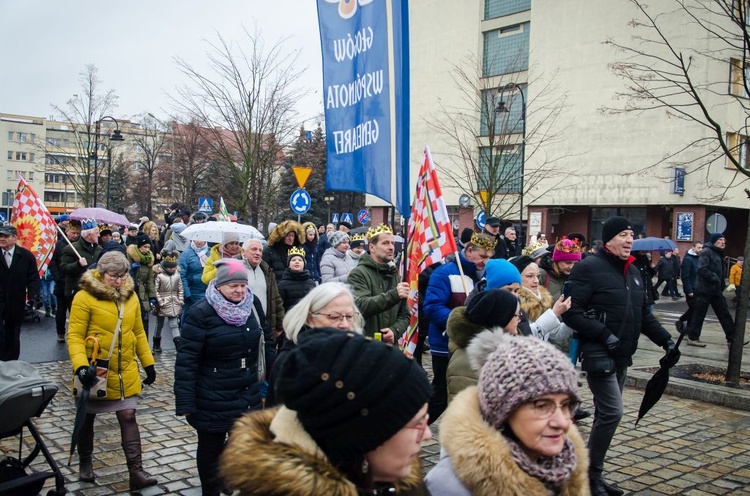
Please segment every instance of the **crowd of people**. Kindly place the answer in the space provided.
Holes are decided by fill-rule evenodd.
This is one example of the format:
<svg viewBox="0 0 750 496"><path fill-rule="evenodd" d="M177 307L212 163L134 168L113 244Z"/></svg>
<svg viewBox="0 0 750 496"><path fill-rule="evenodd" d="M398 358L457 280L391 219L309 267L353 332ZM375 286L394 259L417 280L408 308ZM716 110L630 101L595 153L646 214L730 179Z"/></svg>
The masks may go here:
<svg viewBox="0 0 750 496"><path fill-rule="evenodd" d="M708 306L713 307L731 344L734 330L724 297L724 236L716 233L705 246L696 242L680 264L678 251L662 252L658 262L632 250L635 233L628 218L613 217L604 222L601 241L591 248L582 234L572 233L550 245L542 232L523 247L513 229L490 217L483 232L463 231L458 253L424 270L418 282L419 344L412 360L396 346L410 323L407 302L413 287L402 279L396 236L385 223L352 232L349 224L320 226L288 220L273 226L267 239L248 239L227 231L219 243L183 234L188 225L206 223L204 214L190 216L179 210L168 214L162 227L145 218L123 231L91 221L67 221L51 262L47 286L22 248L16 246L13 227L0 226L0 244L5 256L0 272L56 319L58 342L67 343L76 378L84 387L95 383L88 366L94 347L110 351L106 395L91 402L78 444L80 481L94 482L94 421L97 414L116 412L133 491L158 483L144 470L136 414L138 393L156 380L154 353L162 353L162 335L169 332L177 350L173 389L177 413L197 432L196 464L204 495L238 490L240 494L429 494L618 495L624 492L604 480L606 454L623 413L622 390L641 333L668 352L675 346L671 335L653 315L653 304L664 284L663 295L679 299L679 278L690 308L675 324L693 346L706 346L698 339ZM431 436L430 425L440 419L441 460L424 478L419 462L420 444ZM593 425L585 443L574 424L590 414L580 408L578 360L594 401ZM6 324L1 359L18 358L18 333ZM429 346L432 364L431 383L422 367L422 352ZM155 331L149 342L149 313L156 317ZM2 301L7 309L15 308L10 293Z"/></svg>

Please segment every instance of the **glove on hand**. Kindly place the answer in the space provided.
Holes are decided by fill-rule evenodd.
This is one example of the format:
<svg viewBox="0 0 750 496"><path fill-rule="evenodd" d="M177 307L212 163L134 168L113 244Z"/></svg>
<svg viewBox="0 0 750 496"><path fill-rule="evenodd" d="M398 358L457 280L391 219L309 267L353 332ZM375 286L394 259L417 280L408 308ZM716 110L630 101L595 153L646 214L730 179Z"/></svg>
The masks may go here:
<svg viewBox="0 0 750 496"><path fill-rule="evenodd" d="M140 268L141 264L137 262L135 262L131 264L131 270L135 270L139 268Z"/></svg>
<svg viewBox="0 0 750 496"><path fill-rule="evenodd" d="M605 345L610 352L615 352L620 346L620 340L614 335L609 335L605 341Z"/></svg>
<svg viewBox="0 0 750 496"><path fill-rule="evenodd" d="M157 301L156 298L150 298L149 300L149 304L152 309L155 309L157 305Z"/></svg>
<svg viewBox="0 0 750 496"><path fill-rule="evenodd" d="M96 374L92 373L88 366L81 366L76 370L76 374L78 377L83 387L88 388L92 387L96 382Z"/></svg>
<svg viewBox="0 0 750 496"><path fill-rule="evenodd" d="M146 373L146 379L143 380L143 384L146 385L150 385L154 383L156 378L156 373L154 364L146 367L144 369Z"/></svg>

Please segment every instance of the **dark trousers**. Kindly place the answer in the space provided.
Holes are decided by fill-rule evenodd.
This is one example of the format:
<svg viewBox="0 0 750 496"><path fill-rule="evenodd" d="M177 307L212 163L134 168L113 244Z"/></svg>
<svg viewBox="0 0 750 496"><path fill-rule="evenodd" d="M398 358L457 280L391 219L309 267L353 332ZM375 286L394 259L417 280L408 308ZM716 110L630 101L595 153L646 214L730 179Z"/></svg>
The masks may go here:
<svg viewBox="0 0 750 496"><path fill-rule="evenodd" d="M202 494L205 496L218 496L223 488L223 484L219 475L219 459L223 451L227 437L228 432L212 432L198 431L198 440L196 456L196 461L202 488Z"/></svg>
<svg viewBox="0 0 750 496"><path fill-rule="evenodd" d="M424 368L422 363L422 359L424 351L424 344L428 333L426 328L425 330L419 329L418 338L417 342L413 356L414 360L418 363L420 367Z"/></svg>
<svg viewBox="0 0 750 496"><path fill-rule="evenodd" d="M435 422L446 409L448 402L447 377L447 371L449 360L449 356L441 356L432 354L433 379L432 383L433 395L428 407L429 421L431 423Z"/></svg>
<svg viewBox="0 0 750 496"><path fill-rule="evenodd" d="M685 293L686 302L688 307L685 313L679 317L678 321L681 322L689 323L692 317L694 312L693 307L694 309L694 302L695 296L691 296Z"/></svg>
<svg viewBox="0 0 750 496"><path fill-rule="evenodd" d="M702 328L709 306L711 307L719 320L726 337L727 341L731 341L734 335L734 322L728 308L726 300L721 294L708 295L706 294L695 294L693 304L693 314L691 318L688 322L687 333L690 340L699 340Z"/></svg>
<svg viewBox="0 0 750 496"><path fill-rule="evenodd" d="M661 293L662 296L666 296L677 297L677 291L676 280L673 278L667 279L663 279L659 278L654 288L657 292L662 283L666 283L664 289Z"/></svg>
<svg viewBox="0 0 750 496"><path fill-rule="evenodd" d="M18 360L20 355L20 332L22 321L11 321L3 319L0 331L0 361Z"/></svg>
<svg viewBox="0 0 750 496"><path fill-rule="evenodd" d="M615 374L603 375L587 375L587 382L593 395L595 410L593 423L591 429L588 443L590 460L589 477L593 479L598 479L602 477L604 462L607 452L623 414L622 393L627 373L627 367L618 367Z"/></svg>
<svg viewBox="0 0 750 496"><path fill-rule="evenodd" d="M56 293L57 299L57 309L55 317L56 331L58 336L64 336L66 331L66 318L72 302L72 296L65 295L64 291ZM64 280L61 285L64 287Z"/></svg>

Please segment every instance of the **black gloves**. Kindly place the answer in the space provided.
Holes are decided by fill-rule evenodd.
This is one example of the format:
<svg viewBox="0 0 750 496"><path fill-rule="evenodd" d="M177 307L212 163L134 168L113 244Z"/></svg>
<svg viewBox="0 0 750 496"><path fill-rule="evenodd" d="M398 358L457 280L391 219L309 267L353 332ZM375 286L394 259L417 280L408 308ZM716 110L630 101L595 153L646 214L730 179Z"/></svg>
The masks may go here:
<svg viewBox="0 0 750 496"><path fill-rule="evenodd" d="M83 387L87 388L91 388L95 384L97 379L96 374L91 372L89 366L81 366L75 372L81 383Z"/></svg>
<svg viewBox="0 0 750 496"><path fill-rule="evenodd" d="M156 377L156 373L154 365L151 365L144 368L144 369L146 373L146 379L143 380L143 384L146 385L150 385L155 382Z"/></svg>
<svg viewBox="0 0 750 496"><path fill-rule="evenodd" d="M614 335L610 334L607 338L605 342L605 346L607 347L608 351L612 353L616 351L620 346L620 340Z"/></svg>

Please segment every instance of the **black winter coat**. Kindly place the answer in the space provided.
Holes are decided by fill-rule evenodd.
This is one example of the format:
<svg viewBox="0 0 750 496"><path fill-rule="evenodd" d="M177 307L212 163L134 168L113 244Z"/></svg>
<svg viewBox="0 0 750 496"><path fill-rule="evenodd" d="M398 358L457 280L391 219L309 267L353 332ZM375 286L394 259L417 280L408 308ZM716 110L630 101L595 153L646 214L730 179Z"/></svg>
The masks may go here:
<svg viewBox="0 0 750 496"><path fill-rule="evenodd" d="M681 271L684 294L695 294L695 287L697 280L697 271L699 255L694 253L692 249L685 255L682 262Z"/></svg>
<svg viewBox="0 0 750 496"><path fill-rule="evenodd" d="M9 321L23 321L25 317L24 313L27 296L29 300L38 299L41 283L35 257L30 251L20 246L16 245L14 249L10 268L7 267L4 256L0 255L0 295L0 316Z"/></svg>
<svg viewBox="0 0 750 496"><path fill-rule="evenodd" d="M63 251L67 243L64 239L61 239L56 242L53 254L48 267L56 284L55 289L55 294L60 294L64 295L64 276L61 271L60 264Z"/></svg>
<svg viewBox="0 0 750 496"><path fill-rule="evenodd" d="M653 286L654 269L650 266L651 262L645 254L639 254L636 258L633 264L639 271L645 290L645 297L646 299L645 304L649 306L654 304L654 284Z"/></svg>
<svg viewBox="0 0 750 496"><path fill-rule="evenodd" d="M563 322L576 331L577 336L581 341L581 348L585 358L586 349L606 350L605 341L612 333L620 339L620 347L612 353L617 367L632 366L632 356L637 349L639 334L643 333L657 345L662 346L672 337L648 310L646 303L644 287L640 273L636 267L632 266L633 256L626 262L616 257L604 248L600 248L598 252L575 265L568 280L572 285L572 307L562 315Z"/></svg>
<svg viewBox="0 0 750 496"><path fill-rule="evenodd" d="M695 287L695 293L706 295L721 295L725 286L723 277L724 271L723 261L724 257L724 251L712 245L703 249L698 258L697 271L697 277Z"/></svg>
<svg viewBox="0 0 750 496"><path fill-rule="evenodd" d="M320 283L321 279L319 263L320 259L317 251L318 243L317 238L311 242L307 241L302 245L305 250L306 268L310 272L310 277L314 282Z"/></svg>
<svg viewBox="0 0 750 496"><path fill-rule="evenodd" d="M311 279L310 274L306 269L300 272L294 272L289 269L286 269L283 276L277 285L279 294L282 298L285 312L287 312L311 290L315 287L315 282Z"/></svg>
<svg viewBox="0 0 750 496"><path fill-rule="evenodd" d="M174 390L177 415L187 415L188 423L198 431L217 432L228 432L236 419L248 411L262 409L261 385L258 381L257 370L259 340L262 332L265 339L266 370L271 370L275 357L274 338L263 314L259 299L254 299L255 312L265 324L261 328L253 313L242 326L229 325L219 316L207 300L201 300L190 307L183 324L180 347L176 357Z"/></svg>
<svg viewBox="0 0 750 496"><path fill-rule="evenodd" d="M93 245L89 243L82 237L72 244L78 254L69 245L63 249L60 262L60 269L64 276L65 296L72 297L78 290L78 283L82 275L95 264L101 251L101 247L97 244ZM79 255L87 260L88 265L84 267L79 264Z"/></svg>
<svg viewBox="0 0 750 496"><path fill-rule="evenodd" d="M655 266L655 271L657 275L659 280L670 280L676 277L674 266L673 257L668 258L664 256L662 256Z"/></svg>

